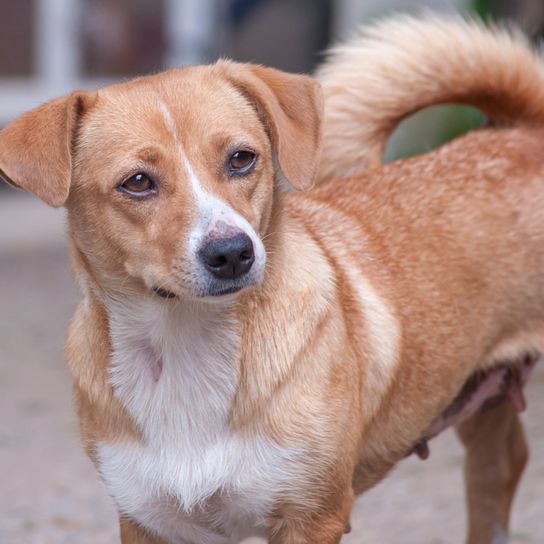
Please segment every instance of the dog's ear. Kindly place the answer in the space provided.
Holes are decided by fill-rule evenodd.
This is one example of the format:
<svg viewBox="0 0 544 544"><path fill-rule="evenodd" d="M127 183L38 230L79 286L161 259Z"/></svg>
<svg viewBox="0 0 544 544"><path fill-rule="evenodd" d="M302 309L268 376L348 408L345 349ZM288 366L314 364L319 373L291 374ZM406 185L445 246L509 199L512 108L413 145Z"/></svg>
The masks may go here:
<svg viewBox="0 0 544 544"><path fill-rule="evenodd" d="M72 168L72 146L78 121L90 97L86 92L76 92L64 97L53 100L22 116L0 132L0 177L16 187L33 193L51 206L58 207L64 204L69 194Z"/></svg>
<svg viewBox="0 0 544 544"><path fill-rule="evenodd" d="M223 61L223 65L227 67L231 83L250 101L257 111L268 133L283 176L294 188L301 190L311 187L315 179L321 151L321 130L323 114L323 100L320 86L313 78L303 75L285 73L281 71L256 65L231 63Z"/></svg>

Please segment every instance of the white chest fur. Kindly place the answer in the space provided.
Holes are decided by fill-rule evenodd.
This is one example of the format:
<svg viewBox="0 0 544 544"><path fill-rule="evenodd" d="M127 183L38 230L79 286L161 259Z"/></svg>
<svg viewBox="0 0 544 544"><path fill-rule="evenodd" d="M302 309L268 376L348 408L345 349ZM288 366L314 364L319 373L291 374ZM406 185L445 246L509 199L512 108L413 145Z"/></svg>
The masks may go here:
<svg viewBox="0 0 544 544"><path fill-rule="evenodd" d="M110 305L110 329L113 345L111 380L118 396L143 433L145 444L125 443L103 443L98 446L99 467L103 479L121 511L164 537L183 542L218 543L238 542L241 537L263 532L266 516L275 500L275 495L292 476L291 467L298 453L279 446L264 436L241 436L228 429L228 416L238 379L236 361L239 340L234 322L225 317L229 313L214 307L183 308L153 302L121 307Z"/></svg>

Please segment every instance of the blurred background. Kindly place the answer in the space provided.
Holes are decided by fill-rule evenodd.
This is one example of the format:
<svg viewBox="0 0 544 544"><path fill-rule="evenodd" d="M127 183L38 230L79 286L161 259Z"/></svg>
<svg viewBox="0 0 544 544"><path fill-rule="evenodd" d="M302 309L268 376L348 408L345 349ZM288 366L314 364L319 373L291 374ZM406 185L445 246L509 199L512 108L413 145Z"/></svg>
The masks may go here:
<svg viewBox="0 0 544 544"><path fill-rule="evenodd" d="M537 41L544 31L544 0L41 0L0 0L0 126L51 98L79 88L86 89L175 66L209 62L221 56L273 66L289 71L312 72L330 43L352 36L357 26L396 11L418 12L424 9L468 13L489 20L512 20ZM70 380L62 353L63 336L79 295L71 278L65 240L63 210L53 210L28 195L14 191L0 182L0 544L92 544L117 541L116 512L80 447L77 426L71 404ZM353 519L353 531L345 543L424 544L452 544L461 542L465 526L462 483L462 452L452 433L446 433L431 443L431 460L424 462L408 458L385 482L358 501ZM513 515L513 543L535 543L544 541L544 420L537 415L544 413L544 374L540 368L529 388L529 412L524 416L531 442L532 456ZM477 111L452 105L427 109L404 122L393 138L388 151L389 160L427 150L485 121Z"/></svg>
<svg viewBox="0 0 544 544"><path fill-rule="evenodd" d="M204 0L0 0L0 126L50 98L64 94L78 88L87 89L134 76L185 64L206 63L224 55L241 61L256 62L295 72L312 72L330 43L349 37L359 25L398 10L416 12L426 9L451 12L468 12L489 19L505 19L514 21L536 40L544 30L544 0ZM425 150L482 122L482 116L467 109L449 110L445 108L435 117L424 117L422 122L410 125L410 138L397 138L388 156L392 158ZM419 136L419 125L429 129Z"/></svg>

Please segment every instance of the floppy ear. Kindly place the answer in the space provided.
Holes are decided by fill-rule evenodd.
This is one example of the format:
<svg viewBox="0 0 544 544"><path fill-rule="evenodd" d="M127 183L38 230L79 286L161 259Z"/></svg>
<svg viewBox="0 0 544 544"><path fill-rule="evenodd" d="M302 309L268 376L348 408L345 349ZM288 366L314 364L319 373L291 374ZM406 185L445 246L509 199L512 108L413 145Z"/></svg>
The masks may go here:
<svg viewBox="0 0 544 544"><path fill-rule="evenodd" d="M64 204L69 194L71 179L72 161L71 157L72 145L79 117L82 113L85 99L88 95L83 92L76 92L64 97L53 100L19 118L0 132L0 176L13 186L33 193L51 206L58 207Z"/></svg>
<svg viewBox="0 0 544 544"><path fill-rule="evenodd" d="M315 179L321 150L321 131L323 112L323 101L321 89L318 83L309 76L287 73L277 70L256 65L231 63L223 60L223 65L228 69L230 82L250 101L257 111L267 131L283 175L294 188L301 190L311 187Z"/></svg>

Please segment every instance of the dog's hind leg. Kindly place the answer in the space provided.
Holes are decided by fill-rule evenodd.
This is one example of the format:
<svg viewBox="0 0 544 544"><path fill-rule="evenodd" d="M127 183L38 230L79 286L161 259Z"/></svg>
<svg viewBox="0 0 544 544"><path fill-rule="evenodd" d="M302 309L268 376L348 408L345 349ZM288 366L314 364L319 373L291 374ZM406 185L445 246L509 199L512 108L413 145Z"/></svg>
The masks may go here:
<svg viewBox="0 0 544 544"><path fill-rule="evenodd" d="M505 544L508 540L508 530L510 510L517 485L526 463L528 455L528 451L523 429L519 416L513 404L506 400L494 407L479 411L457 427L457 432L466 449L465 474L466 493L469 522L467 544Z"/></svg>

